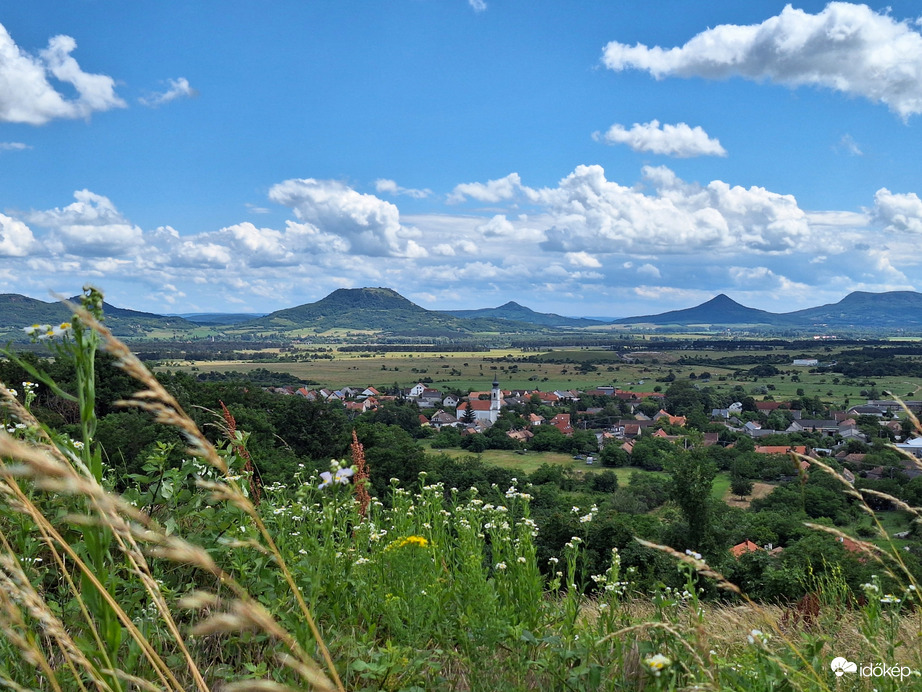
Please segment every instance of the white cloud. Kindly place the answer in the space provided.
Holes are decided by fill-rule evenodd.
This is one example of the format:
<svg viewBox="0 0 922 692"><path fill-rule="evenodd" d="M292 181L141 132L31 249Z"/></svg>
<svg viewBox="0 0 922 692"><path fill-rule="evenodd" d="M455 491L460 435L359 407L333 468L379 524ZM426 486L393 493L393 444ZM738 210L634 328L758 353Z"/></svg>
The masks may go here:
<svg viewBox="0 0 922 692"><path fill-rule="evenodd" d="M811 14L787 5L780 14L756 25L723 25L701 32L682 46L669 49L611 42L604 48L603 63L612 70L619 71L631 68L649 71L657 79L668 76L720 79L736 76L754 80L766 79L792 87L807 85L818 86L884 103L903 118L922 112L922 36L907 22L897 21L885 13L874 12L869 6L842 2L830 2L820 13Z"/></svg>
<svg viewBox="0 0 922 692"><path fill-rule="evenodd" d="M479 13L485 11L487 8L487 3L483 0L468 0L469 5L475 12Z"/></svg>
<svg viewBox="0 0 922 692"><path fill-rule="evenodd" d="M586 252L581 251L579 252L570 252L565 254L565 258L570 265L581 267L594 268L600 268L602 265L598 259Z"/></svg>
<svg viewBox="0 0 922 692"><path fill-rule="evenodd" d="M481 202L494 203L511 200L520 193L524 193L528 198L534 198L535 192L521 184L521 179L518 173L513 172L503 178L491 180L486 183L465 183L457 185L447 199L448 203L458 203L470 198Z"/></svg>
<svg viewBox="0 0 922 692"><path fill-rule="evenodd" d="M29 254L36 245L35 239L30 228L24 223L0 213L0 256L7 257L23 257Z"/></svg>
<svg viewBox="0 0 922 692"><path fill-rule="evenodd" d="M683 253L704 250L715 252L741 251L762 252L786 252L795 248L810 235L806 217L792 196L776 194L759 187L743 188L715 180L705 187L680 181L667 167L644 168L644 176L657 189L649 195L607 180L601 166L578 166L555 190L542 190L542 196L549 201L549 215L552 219L544 249L564 252Z"/></svg>
<svg viewBox="0 0 922 692"><path fill-rule="evenodd" d="M19 142L0 142L0 151L20 151L30 149L32 148L29 145Z"/></svg>
<svg viewBox="0 0 922 692"><path fill-rule="evenodd" d="M838 151L843 151L852 156L862 156L863 152L858 144L850 134L843 135L835 149Z"/></svg>
<svg viewBox="0 0 922 692"><path fill-rule="evenodd" d="M28 214L28 220L37 225L51 229L51 237L45 242L50 248L78 255L92 256L107 255L121 255L138 250L143 241L143 234L139 227L131 225L118 211L108 198L85 189L74 193L75 202L65 207Z"/></svg>
<svg viewBox="0 0 922 692"><path fill-rule="evenodd" d="M619 124L613 124L605 134L595 133L594 137L598 140L611 144L626 144L635 151L639 151L681 158L687 158L706 155L715 156L726 156L727 152L717 139L711 138L699 125L693 128L683 122L674 125L670 124L661 125L657 119L643 124L635 123L629 130Z"/></svg>
<svg viewBox="0 0 922 692"><path fill-rule="evenodd" d="M884 225L887 231L915 233L922 233L922 200L914 193L900 194L892 193L886 188L881 188L875 195L875 205L872 211L873 218Z"/></svg>
<svg viewBox="0 0 922 692"><path fill-rule="evenodd" d="M346 241L353 253L373 256L422 257L426 255L426 250L409 236L419 236L419 232L401 225L397 206L371 195L360 193L337 181L308 179L291 179L273 186L269 193L270 200L293 209L298 219L314 226L319 232L334 235Z"/></svg>
<svg viewBox="0 0 922 692"><path fill-rule="evenodd" d="M198 92L190 84L186 78L180 77L179 79L168 79L168 88L162 92L154 93L138 99L141 104L150 107L156 107L163 105L179 98L192 98L197 96Z"/></svg>
<svg viewBox="0 0 922 692"><path fill-rule="evenodd" d="M641 275L649 276L653 278L661 278L661 273L659 269L654 265L646 263L637 268L637 273Z"/></svg>
<svg viewBox="0 0 922 692"><path fill-rule="evenodd" d="M395 181L387 179L379 179L375 181L375 188L378 193L388 194L396 196L401 195L408 196L415 199L422 199L432 195L431 189L421 189L405 188L398 185Z"/></svg>
<svg viewBox="0 0 922 692"><path fill-rule="evenodd" d="M103 111L127 105L114 93L114 79L105 75L84 73L70 54L77 46L73 38L61 35L53 37L38 57L29 54L18 47L4 26L0 25L0 121L41 125L53 119L88 117L93 111ZM77 92L77 99L67 99L50 84L49 77L71 85Z"/></svg>

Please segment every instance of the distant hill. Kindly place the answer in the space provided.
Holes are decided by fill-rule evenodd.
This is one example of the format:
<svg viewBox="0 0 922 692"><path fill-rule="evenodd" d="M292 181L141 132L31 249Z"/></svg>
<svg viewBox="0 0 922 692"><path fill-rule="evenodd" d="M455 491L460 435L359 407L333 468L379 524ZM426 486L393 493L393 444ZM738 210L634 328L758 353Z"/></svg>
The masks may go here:
<svg viewBox="0 0 922 692"><path fill-rule="evenodd" d="M613 324L694 325L704 324L726 326L740 325L806 329L821 327L829 329L859 329L900 328L917 329L922 328L922 294L908 291L873 293L859 291L851 293L837 303L785 313L775 313L746 307L722 294L696 307L653 315L640 316L616 320Z"/></svg>
<svg viewBox="0 0 922 692"><path fill-rule="evenodd" d="M524 322L546 327L568 327L573 328L599 326L605 323L598 320L566 317L551 313L539 313L512 301L495 308L487 308L471 310L456 310L440 311L446 314L464 318L486 318L510 320Z"/></svg>
<svg viewBox="0 0 922 692"><path fill-rule="evenodd" d="M841 328L917 328L922 326L922 294L909 291L899 291L876 293L858 291L849 294L837 303L786 313L782 316L805 326L820 325Z"/></svg>
<svg viewBox="0 0 922 692"><path fill-rule="evenodd" d="M310 328L322 331L335 328L406 333L417 333L430 335L506 331L537 331L537 327L532 324L495 319L473 319L457 317L443 312L426 310L410 301L392 289L380 287L376 288L338 289L319 301L277 311L258 319L243 323L238 326L271 328L281 331Z"/></svg>
<svg viewBox="0 0 922 692"><path fill-rule="evenodd" d="M58 324L69 321L72 316L71 312L62 302L46 302L16 294L0 294L0 321L6 328L8 338L15 338L23 328L35 324ZM150 331L167 329L181 331L193 329L196 325L180 317L160 315L116 307L108 303L103 303L103 312L106 324L117 337L132 337L143 336ZM68 299L72 302L79 303L79 296Z"/></svg>
<svg viewBox="0 0 922 692"><path fill-rule="evenodd" d="M719 325L736 324L759 325L777 325L779 316L769 312L744 306L724 294L720 294L708 301L695 307L658 314L619 319L614 324L692 325L697 324Z"/></svg>

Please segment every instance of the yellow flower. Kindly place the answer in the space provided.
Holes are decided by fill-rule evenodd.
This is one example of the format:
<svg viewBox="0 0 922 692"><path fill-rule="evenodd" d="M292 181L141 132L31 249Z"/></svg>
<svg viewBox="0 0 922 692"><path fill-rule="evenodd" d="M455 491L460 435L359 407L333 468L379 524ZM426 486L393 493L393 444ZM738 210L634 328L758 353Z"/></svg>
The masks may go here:
<svg viewBox="0 0 922 692"><path fill-rule="evenodd" d="M421 548L425 548L429 547L430 543L424 536L412 535L399 539L397 539L390 543L385 549L385 551L402 548L408 546L413 546Z"/></svg>

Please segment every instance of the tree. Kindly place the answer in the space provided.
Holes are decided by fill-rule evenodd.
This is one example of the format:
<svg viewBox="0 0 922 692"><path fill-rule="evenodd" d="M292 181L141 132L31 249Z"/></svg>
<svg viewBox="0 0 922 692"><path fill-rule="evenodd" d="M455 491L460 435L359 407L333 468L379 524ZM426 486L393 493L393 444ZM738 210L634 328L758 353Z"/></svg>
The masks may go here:
<svg viewBox="0 0 922 692"><path fill-rule="evenodd" d="M461 419L466 425L472 424L476 421L476 416L471 402L469 402L463 413Z"/></svg>
<svg viewBox="0 0 922 692"><path fill-rule="evenodd" d="M701 551L710 544L711 530L711 494L714 479L717 473L717 467L699 450L693 450L686 454L670 459L666 467L672 478L671 497L678 504L686 524L685 536L687 547Z"/></svg>
<svg viewBox="0 0 922 692"><path fill-rule="evenodd" d="M739 474L731 474L731 492L736 495L741 499L746 496L750 495L752 491L754 483L751 479Z"/></svg>

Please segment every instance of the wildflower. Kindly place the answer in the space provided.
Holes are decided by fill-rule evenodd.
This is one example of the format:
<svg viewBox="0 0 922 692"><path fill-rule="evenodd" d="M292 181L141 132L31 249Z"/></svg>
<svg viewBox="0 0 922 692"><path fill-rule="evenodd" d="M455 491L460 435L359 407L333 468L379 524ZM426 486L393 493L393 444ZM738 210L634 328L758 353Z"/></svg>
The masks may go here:
<svg viewBox="0 0 922 692"><path fill-rule="evenodd" d="M506 570L507 566L505 562L500 562L495 565L495 569L500 570Z"/></svg>
<svg viewBox="0 0 922 692"><path fill-rule="evenodd" d="M646 657L644 660L644 664L655 676L659 676L662 671L672 663L671 659L661 654L654 654L656 655Z"/></svg>
<svg viewBox="0 0 922 692"><path fill-rule="evenodd" d="M880 604L899 604L901 601L901 599L891 594L887 594L880 598Z"/></svg>
<svg viewBox="0 0 922 692"><path fill-rule="evenodd" d="M702 555L699 553L686 549L685 554L691 557L696 560L702 560Z"/></svg>
<svg viewBox="0 0 922 692"><path fill-rule="evenodd" d="M72 325L68 322L64 322L59 325L52 328L50 332L52 338L71 336L72 332Z"/></svg>
<svg viewBox="0 0 922 692"><path fill-rule="evenodd" d="M343 485L347 484L349 478L353 476L354 472L351 467L346 467L335 470L335 476L330 471L322 472L319 476L324 480L319 486L320 489L325 488L334 483L334 482Z"/></svg>
<svg viewBox="0 0 922 692"><path fill-rule="evenodd" d="M553 557L553 556L549 558L548 561L550 564L554 564L556 565L559 561L560 560L556 557Z"/></svg>
<svg viewBox="0 0 922 692"><path fill-rule="evenodd" d="M524 556L519 556L517 559L518 562L524 564L528 561L527 560Z"/></svg>
<svg viewBox="0 0 922 692"><path fill-rule="evenodd" d="M357 566L367 564L371 562L368 558L363 557L359 557L354 564Z"/></svg>
<svg viewBox="0 0 922 692"><path fill-rule="evenodd" d="M84 442L80 441L75 441L74 440L73 445L75 449L80 450L84 448Z"/></svg>
<svg viewBox="0 0 922 692"><path fill-rule="evenodd" d="M753 629L747 637L748 642L751 644L765 644L769 640L770 636L769 634L765 633L758 629Z"/></svg>
<svg viewBox="0 0 922 692"><path fill-rule="evenodd" d="M593 518L593 514L589 512L589 514L583 516L579 518L580 523L587 523L591 522Z"/></svg>

